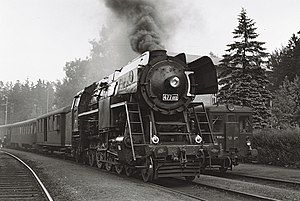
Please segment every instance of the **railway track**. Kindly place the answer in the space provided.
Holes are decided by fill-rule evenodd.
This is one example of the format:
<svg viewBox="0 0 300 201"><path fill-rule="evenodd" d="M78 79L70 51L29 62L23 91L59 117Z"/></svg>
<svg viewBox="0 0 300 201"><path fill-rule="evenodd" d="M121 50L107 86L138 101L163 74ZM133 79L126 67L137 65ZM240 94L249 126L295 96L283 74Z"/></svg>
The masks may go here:
<svg viewBox="0 0 300 201"><path fill-rule="evenodd" d="M170 187L166 187L161 185L157 183L151 183L150 187L160 190L166 191L167 192L171 192L177 194L179 194L186 197L192 198L196 200L203 201L209 201L208 199L201 197L197 196L199 195L194 195L188 192L186 192L179 190L174 189Z"/></svg>
<svg viewBox="0 0 300 201"><path fill-rule="evenodd" d="M209 172L204 175L216 176L215 177L227 178L236 180L245 181L251 182L259 184L268 185L270 186L288 189L296 190L300 191L300 182L298 181L293 181L282 179L275 178L265 177L258 176L245 174L231 173L231 172L223 174L214 172Z"/></svg>
<svg viewBox="0 0 300 201"><path fill-rule="evenodd" d="M269 197L243 191L235 190L225 187L221 187L213 185L196 182L187 181L182 179L176 178L167 178L169 179L164 179L160 180L155 184L159 185L164 187L163 188L169 189L173 191L182 193L191 197L196 198L199 200L249 200L276 201L280 201L280 199L272 198L274 197ZM203 191L208 191L210 195L209 194L208 198L203 198L204 194L203 195ZM216 195L219 194L218 196Z"/></svg>
<svg viewBox="0 0 300 201"><path fill-rule="evenodd" d="M211 188L216 190L221 191L232 194L234 195L234 194L245 198L249 198L251 200L255 200L272 201L279 201L281 200L269 197L258 195L253 193L243 192L245 191L234 190L232 189L219 187L212 185L197 183L195 184L201 186Z"/></svg>
<svg viewBox="0 0 300 201"><path fill-rule="evenodd" d="M34 171L24 162L20 159L12 154L4 151L0 151L0 201L20 200L25 201L30 201L34 200L39 201L54 201L50 195L45 187Z"/></svg>

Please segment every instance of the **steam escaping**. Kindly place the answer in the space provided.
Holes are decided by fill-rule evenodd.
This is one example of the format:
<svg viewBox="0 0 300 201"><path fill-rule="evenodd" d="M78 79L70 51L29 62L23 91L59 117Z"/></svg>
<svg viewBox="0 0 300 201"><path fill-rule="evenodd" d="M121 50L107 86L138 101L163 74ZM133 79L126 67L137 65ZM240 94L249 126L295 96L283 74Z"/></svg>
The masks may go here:
<svg viewBox="0 0 300 201"><path fill-rule="evenodd" d="M162 30L159 25L158 16L156 12L155 6L149 2L145 0L105 0L106 6L110 8L119 18L124 19L129 27L130 27L129 34L130 43L133 50L138 53L142 53L149 50L154 50L165 49L161 43L161 38Z"/></svg>

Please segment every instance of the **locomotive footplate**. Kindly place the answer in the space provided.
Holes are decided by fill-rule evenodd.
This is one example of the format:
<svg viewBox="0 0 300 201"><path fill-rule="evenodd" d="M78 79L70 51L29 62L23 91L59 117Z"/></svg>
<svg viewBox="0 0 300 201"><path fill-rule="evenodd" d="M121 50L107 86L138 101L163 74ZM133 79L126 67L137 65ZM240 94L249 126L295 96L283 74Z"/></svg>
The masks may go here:
<svg viewBox="0 0 300 201"><path fill-rule="evenodd" d="M154 178L165 177L186 177L195 176L199 174L201 168L204 163L205 158L202 146L196 145L150 145L146 147L146 154L153 157L154 165Z"/></svg>

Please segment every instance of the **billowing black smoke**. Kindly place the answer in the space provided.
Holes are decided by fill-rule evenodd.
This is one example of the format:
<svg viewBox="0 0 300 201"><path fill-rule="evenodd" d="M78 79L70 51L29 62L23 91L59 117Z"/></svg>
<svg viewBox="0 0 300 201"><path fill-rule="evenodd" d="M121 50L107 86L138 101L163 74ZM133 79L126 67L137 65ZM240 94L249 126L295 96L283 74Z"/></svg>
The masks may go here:
<svg viewBox="0 0 300 201"><path fill-rule="evenodd" d="M129 35L130 43L132 48L135 52L142 53L148 50L154 50L165 49L161 43L161 39L160 35L162 34L160 29L158 17L156 12L154 4L152 4L148 1L144 0L105 0L106 6L110 8L118 17L124 19L127 23L130 28Z"/></svg>

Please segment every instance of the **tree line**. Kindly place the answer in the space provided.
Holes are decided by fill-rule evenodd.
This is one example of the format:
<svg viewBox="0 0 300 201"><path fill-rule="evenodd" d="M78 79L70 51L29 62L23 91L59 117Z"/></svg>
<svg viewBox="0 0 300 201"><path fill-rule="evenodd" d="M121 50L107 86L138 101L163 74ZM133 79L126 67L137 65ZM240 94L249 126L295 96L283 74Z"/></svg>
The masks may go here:
<svg viewBox="0 0 300 201"><path fill-rule="evenodd" d="M238 16L238 25L233 31L233 42L228 44L218 69L220 89L217 95L217 100L218 104L231 104L246 106L253 108L254 127L259 129L267 127L284 128L295 126L300 115L300 32L293 34L289 40L287 45L276 50L272 53L267 53L264 47L265 42L261 42L257 40L258 35L254 20L248 17L245 9L242 9ZM105 29L103 29L100 41L90 41L91 47L90 55L83 59L75 59L66 63L64 67L65 77L61 80L54 82L39 80L35 84L26 79L24 83L19 81L15 83L10 82L6 83L0 82L0 124L16 122L38 116L52 110L71 104L74 95L85 87L109 74L114 70L114 66L121 65L115 61L119 61L124 65L128 57L122 57L125 52L118 53L108 45Z"/></svg>
<svg viewBox="0 0 300 201"><path fill-rule="evenodd" d="M266 42L261 42L257 40L258 35L254 20L248 17L245 8L241 12L238 16L238 26L234 29L233 34L234 43L229 44L226 53L221 61L220 68L219 83L221 87L217 97L219 103L229 103L251 107L254 111L253 115L254 127L259 128L271 127L276 128L284 128L296 125L297 119L300 112L300 100L300 84L298 76L300 75L300 32L293 34L289 41L287 46L276 50L270 55L263 46Z"/></svg>

